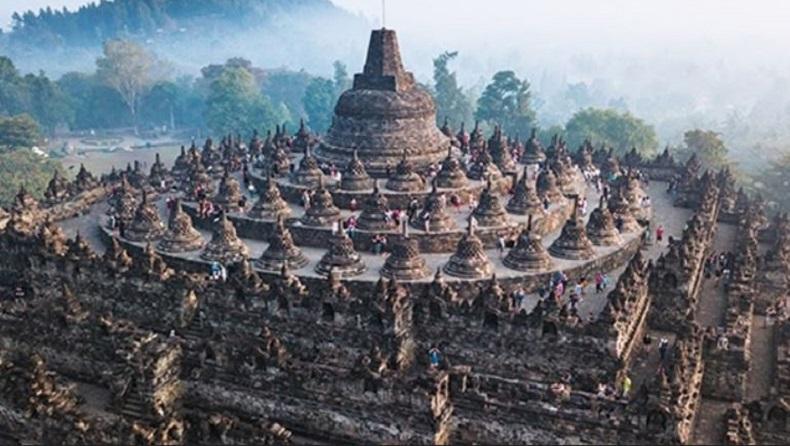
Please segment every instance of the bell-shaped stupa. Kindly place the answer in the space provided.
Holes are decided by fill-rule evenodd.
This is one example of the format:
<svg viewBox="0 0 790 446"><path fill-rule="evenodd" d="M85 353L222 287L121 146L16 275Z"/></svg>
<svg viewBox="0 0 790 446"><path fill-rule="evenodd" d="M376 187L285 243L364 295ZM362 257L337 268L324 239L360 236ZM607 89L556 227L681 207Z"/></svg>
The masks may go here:
<svg viewBox="0 0 790 446"><path fill-rule="evenodd" d="M443 159L451 140L436 127L436 108L431 95L416 83L413 74L403 69L395 30L381 29L372 31L364 71L354 76L353 87L342 94L337 103L332 124L323 141L316 149L315 156L319 161L338 166L346 166L356 150L368 173L379 178L384 176L388 165L396 166L405 152L417 171L421 171Z"/></svg>

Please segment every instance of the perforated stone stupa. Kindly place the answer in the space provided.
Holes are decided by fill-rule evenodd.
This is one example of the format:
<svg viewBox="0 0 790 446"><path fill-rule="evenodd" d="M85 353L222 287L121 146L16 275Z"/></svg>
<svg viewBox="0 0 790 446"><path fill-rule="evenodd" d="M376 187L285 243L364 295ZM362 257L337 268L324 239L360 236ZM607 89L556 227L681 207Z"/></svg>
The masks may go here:
<svg viewBox="0 0 790 446"><path fill-rule="evenodd" d="M413 74L403 69L395 30L381 29L372 31L366 61L363 72L355 75L353 87L341 95L336 106L333 122L322 144L316 149L315 156L320 161L342 167L347 165L356 150L368 173L376 177L383 177L388 166L397 166L404 151L417 170L423 170L433 163L439 163L443 158L451 141L437 129L435 104L429 93L416 84Z"/></svg>

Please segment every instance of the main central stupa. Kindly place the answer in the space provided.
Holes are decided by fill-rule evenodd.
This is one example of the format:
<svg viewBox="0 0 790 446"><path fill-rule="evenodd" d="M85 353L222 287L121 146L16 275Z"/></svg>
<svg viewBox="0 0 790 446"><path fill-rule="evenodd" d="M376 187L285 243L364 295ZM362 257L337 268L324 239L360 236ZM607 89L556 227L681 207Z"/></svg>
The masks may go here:
<svg viewBox="0 0 790 446"><path fill-rule="evenodd" d="M321 161L334 164L342 168L353 158L355 150L369 173L377 177L384 177L388 166L393 170L405 155L417 169L422 170L432 163L439 163L446 155L450 142L436 126L436 109L431 95L417 84L412 73L404 70L401 60L395 31L387 29L372 30L366 61L363 72L355 75L353 87L341 95L335 108L333 122L324 139L315 152L315 156Z"/></svg>

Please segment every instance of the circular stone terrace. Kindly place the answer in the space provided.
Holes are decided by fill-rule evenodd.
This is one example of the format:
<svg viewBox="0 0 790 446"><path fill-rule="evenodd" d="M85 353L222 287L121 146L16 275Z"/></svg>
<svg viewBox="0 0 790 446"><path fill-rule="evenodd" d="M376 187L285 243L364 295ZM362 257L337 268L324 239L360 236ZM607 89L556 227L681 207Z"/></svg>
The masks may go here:
<svg viewBox="0 0 790 446"><path fill-rule="evenodd" d="M446 266L465 238L471 210L469 203L456 207L448 205L447 210L455 229L427 233L417 225L410 225L407 236L416 243L425 265L423 277L398 280L420 286L432 282L435 271L444 270L445 281L461 290L476 290L495 275L504 288L522 287L528 292L537 290L556 271L563 271L571 278L590 276L599 271L613 271L623 265L641 246L644 229L621 233L619 242L610 246L593 246L589 258L577 260L550 255L550 267L528 271L521 271L508 267L504 262L510 247L501 252L497 247L497 239L501 236L514 244L528 221L528 216L506 213L507 224L488 227L478 226L473 233L480 241L484 255L490 263L490 268L475 277L459 277L447 272ZM325 278L325 271L319 272L316 268L326 254L333 236L332 225L308 226L301 222L306 210L297 203L304 189L316 189L295 184L287 174L275 180L290 209L290 215L283 221L293 240L307 262L289 270L308 284ZM265 276L279 274L279 270L261 268L257 260L266 250L277 222L272 218L253 218L247 213L259 196L243 191L250 204L244 212L226 212L248 252L248 257L254 269ZM363 267L356 275L342 278L345 283L366 289L381 279L389 253L379 254L372 252L371 239L379 233L387 236L390 248L403 239L402 229L393 228L382 231L368 231L357 229L349 234ZM542 236L541 244L548 252L574 211L573 199L567 198L554 201L544 216L536 220L534 234ZM208 273L211 262L203 258L203 249L180 253L169 252L156 248L157 252L175 267ZM99 221L99 235L105 244L114 236L132 253L141 251L148 242L133 241L121 237L117 230L109 229L106 202L90 214ZM335 181L327 180L325 187L335 197L345 194L346 201L334 199L335 204L341 207L338 218L345 220L352 216L359 217L361 210L352 211L347 208L352 197L361 205L374 190L343 192ZM212 230L217 224L213 218L201 219L197 211L197 203L185 201L183 206L207 243L212 237ZM414 199L422 203L431 192L427 186L420 191L398 192L381 188L379 192L392 202L405 203ZM568 196L586 197L591 209L599 202L599 194L585 183L576 170L575 193ZM180 192L159 193L154 202L160 216L165 217L168 213L165 202L167 198L184 197ZM478 194L486 186L480 181L471 181L463 190L438 189L447 196L454 193ZM501 184L493 194L504 208L512 195ZM251 175L259 191L266 180L259 171ZM579 221L586 225L591 213L579 214ZM157 240L152 240L153 247L157 247Z"/></svg>

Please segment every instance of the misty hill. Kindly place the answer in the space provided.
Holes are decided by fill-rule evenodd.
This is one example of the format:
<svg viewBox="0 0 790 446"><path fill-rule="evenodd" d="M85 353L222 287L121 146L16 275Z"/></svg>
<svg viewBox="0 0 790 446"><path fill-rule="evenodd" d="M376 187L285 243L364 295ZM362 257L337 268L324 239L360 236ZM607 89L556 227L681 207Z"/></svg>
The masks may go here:
<svg viewBox="0 0 790 446"><path fill-rule="evenodd" d="M195 73L209 62L237 56L245 57L262 66L285 66L325 72L330 70L332 61L343 55L333 42L348 42L347 38L332 39L328 37L355 32L364 37L368 26L365 21L332 4L329 0L123 0L103 1L82 6L76 11L45 9L13 14L13 30L0 36L0 53L9 55L17 61L23 70L43 70L56 75L67 71L91 68L102 42L108 39L121 37L138 41L172 62L177 71Z"/></svg>

